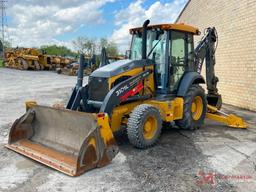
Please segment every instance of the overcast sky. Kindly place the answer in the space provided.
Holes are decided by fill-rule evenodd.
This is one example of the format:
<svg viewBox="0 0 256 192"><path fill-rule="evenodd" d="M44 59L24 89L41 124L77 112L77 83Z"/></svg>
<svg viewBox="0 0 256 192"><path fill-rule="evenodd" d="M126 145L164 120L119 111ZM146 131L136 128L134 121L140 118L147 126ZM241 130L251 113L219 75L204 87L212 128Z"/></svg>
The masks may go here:
<svg viewBox="0 0 256 192"><path fill-rule="evenodd" d="M7 38L12 44L14 46L37 47L43 45L52 44L65 45L72 49L72 40L76 39L79 36L87 36L95 38L105 37L115 41L122 51L126 50L129 46L130 36L128 31L130 27L141 26L145 19L151 19L151 23L169 23L174 22L179 13L184 6L187 0L161 0L157 1L151 0L68 0L8 0L6 12L8 28L7 29Z"/></svg>

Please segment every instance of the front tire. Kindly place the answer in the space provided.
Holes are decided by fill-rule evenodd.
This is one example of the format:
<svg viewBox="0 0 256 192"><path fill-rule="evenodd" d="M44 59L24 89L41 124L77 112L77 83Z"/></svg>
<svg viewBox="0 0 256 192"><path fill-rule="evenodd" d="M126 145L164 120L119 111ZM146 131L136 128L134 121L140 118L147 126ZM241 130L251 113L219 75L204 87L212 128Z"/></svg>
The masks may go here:
<svg viewBox="0 0 256 192"><path fill-rule="evenodd" d="M130 115L127 125L127 132L128 138L131 144L136 147L139 148L144 149L153 146L157 141L161 133L162 126L162 122L161 115L158 109L151 105L147 104L141 104L134 109Z"/></svg>
<svg viewBox="0 0 256 192"><path fill-rule="evenodd" d="M176 120L175 122L177 126L183 129L187 129L192 130L198 128L203 124L206 114L207 107L207 103L205 94L204 90L201 86L197 85L192 85L187 92L184 98L183 113L183 118L180 120Z"/></svg>

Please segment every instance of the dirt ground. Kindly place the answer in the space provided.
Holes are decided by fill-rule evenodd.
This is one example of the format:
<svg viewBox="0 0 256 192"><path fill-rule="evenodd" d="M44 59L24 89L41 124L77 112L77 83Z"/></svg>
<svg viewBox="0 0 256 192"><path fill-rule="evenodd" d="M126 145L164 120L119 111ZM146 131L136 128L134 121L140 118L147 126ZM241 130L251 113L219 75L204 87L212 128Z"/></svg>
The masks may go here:
<svg viewBox="0 0 256 192"><path fill-rule="evenodd" d="M220 191L256 191L256 113L236 108L228 105L224 105L223 110L226 112L231 112L243 117L247 122L249 126L248 130L232 129L218 123L207 120L202 128L195 131L186 131L173 128L165 128L159 142L155 147L145 150L139 150L132 147L124 134L116 135L120 150L119 154L115 158L110 165L100 169L95 169L80 176L75 178L70 177L13 152L3 147L7 140L8 130L15 119L23 114L25 109L24 104L25 100L37 100L40 104L49 105L59 102L63 102L67 100L72 88L76 82L76 78L62 75L58 75L52 72L20 71L8 69L0 68L0 104L1 108L0 115L0 191L8 192L20 191L18 192L73 191L120 191Z"/></svg>

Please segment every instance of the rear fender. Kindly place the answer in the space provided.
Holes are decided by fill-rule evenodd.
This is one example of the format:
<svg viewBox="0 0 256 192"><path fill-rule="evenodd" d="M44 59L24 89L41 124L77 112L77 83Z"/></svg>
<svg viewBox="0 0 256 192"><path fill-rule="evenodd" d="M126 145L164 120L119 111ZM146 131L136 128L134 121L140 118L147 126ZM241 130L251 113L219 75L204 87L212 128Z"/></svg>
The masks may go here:
<svg viewBox="0 0 256 192"><path fill-rule="evenodd" d="M202 83L205 84L205 81L203 77L199 73L195 72L188 72L184 74L183 78L182 78L180 83L179 86L177 94L177 96L182 97L184 97L186 94L188 90L192 84L198 84Z"/></svg>

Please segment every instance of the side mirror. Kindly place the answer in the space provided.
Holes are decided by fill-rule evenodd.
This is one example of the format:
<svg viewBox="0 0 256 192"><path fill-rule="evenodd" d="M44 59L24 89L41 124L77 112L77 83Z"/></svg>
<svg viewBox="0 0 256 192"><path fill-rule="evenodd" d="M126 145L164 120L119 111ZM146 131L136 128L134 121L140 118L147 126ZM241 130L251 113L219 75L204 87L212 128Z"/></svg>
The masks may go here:
<svg viewBox="0 0 256 192"><path fill-rule="evenodd" d="M131 55L131 50L126 50L125 53L125 59L129 59Z"/></svg>

